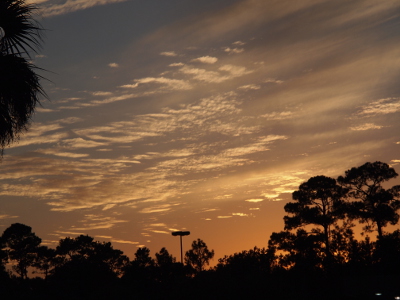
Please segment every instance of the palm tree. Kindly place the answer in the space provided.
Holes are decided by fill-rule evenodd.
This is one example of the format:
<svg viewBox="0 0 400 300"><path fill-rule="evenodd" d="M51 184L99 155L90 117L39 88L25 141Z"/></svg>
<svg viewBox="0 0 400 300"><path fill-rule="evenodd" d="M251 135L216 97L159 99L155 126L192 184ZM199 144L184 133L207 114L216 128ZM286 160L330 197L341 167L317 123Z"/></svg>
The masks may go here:
<svg viewBox="0 0 400 300"><path fill-rule="evenodd" d="M29 51L35 51L40 46L41 38L41 28L38 22L33 19L32 13L38 8L31 4L26 4L24 0L1 0L0 3L0 141L1 155L5 146L16 140L21 132L27 129L27 127L37 104L40 104L39 97L45 95L44 91L40 83L41 76L35 72L38 68L29 62L30 56Z"/></svg>

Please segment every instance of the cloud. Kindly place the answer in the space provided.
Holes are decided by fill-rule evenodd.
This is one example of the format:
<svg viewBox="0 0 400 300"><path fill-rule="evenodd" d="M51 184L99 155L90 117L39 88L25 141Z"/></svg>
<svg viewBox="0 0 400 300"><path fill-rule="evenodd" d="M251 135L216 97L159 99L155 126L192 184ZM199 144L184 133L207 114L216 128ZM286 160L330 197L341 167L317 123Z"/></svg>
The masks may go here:
<svg viewBox="0 0 400 300"><path fill-rule="evenodd" d="M254 143L241 147L232 148L224 151L222 155L225 155L231 157L247 155L254 153L261 152L269 150L270 149L266 146L269 144L275 141L280 140L284 140L288 138L285 136L278 136L273 135L269 136L263 137L258 138L258 141Z"/></svg>
<svg viewBox="0 0 400 300"><path fill-rule="evenodd" d="M238 87L238 89L247 90L259 90L261 87L259 85L251 84L247 84L249 85L245 85Z"/></svg>
<svg viewBox="0 0 400 300"><path fill-rule="evenodd" d="M158 205L144 208L138 212L145 214L156 213L162 212L166 212L170 210L171 209L171 205L169 204L164 204L162 205Z"/></svg>
<svg viewBox="0 0 400 300"><path fill-rule="evenodd" d="M357 115L362 116L371 116L383 114L388 114L393 113L400 112L400 98L384 98L386 99L381 99L373 102L363 107L357 114Z"/></svg>
<svg viewBox="0 0 400 300"><path fill-rule="evenodd" d="M284 82L285 81L275 79L273 78L269 78L265 80L265 83L275 83L280 84Z"/></svg>
<svg viewBox="0 0 400 300"><path fill-rule="evenodd" d="M111 241L114 243L129 244L136 245L140 243L138 242L136 242L124 240L112 238Z"/></svg>
<svg viewBox="0 0 400 300"><path fill-rule="evenodd" d="M125 220L119 220L114 217L110 216L105 216L93 214L87 214L81 222L84 225L81 227L71 227L71 230L86 231L102 229L108 229L112 228L118 224L121 223L125 223L129 221Z"/></svg>
<svg viewBox="0 0 400 300"><path fill-rule="evenodd" d="M266 199L248 199L244 201L249 202L256 203L264 201Z"/></svg>
<svg viewBox="0 0 400 300"><path fill-rule="evenodd" d="M50 1L51 0L26 0L26 3L31 4L38 4Z"/></svg>
<svg viewBox="0 0 400 300"><path fill-rule="evenodd" d="M71 149L90 148L100 147L105 145L104 143L98 142L91 140L86 139L79 137L77 138L67 139L63 139L62 142L63 147Z"/></svg>
<svg viewBox="0 0 400 300"><path fill-rule="evenodd" d="M63 152L54 151L51 149L47 149L45 150L39 151L45 154L51 154L57 156L73 158L77 158L86 157L90 155L88 154L81 154L77 153Z"/></svg>
<svg viewBox="0 0 400 300"><path fill-rule="evenodd" d="M172 67L179 67L184 66L184 63L180 63L182 62L178 63L173 63L168 66Z"/></svg>
<svg viewBox="0 0 400 300"><path fill-rule="evenodd" d="M100 5L104 5L108 4L124 2L128 0L68 0L62 4L51 4L53 3L46 4L50 1L43 0L39 0L34 2L39 3L44 3L40 5L41 9L41 14L45 17L50 17L60 15L77 11L89 8Z"/></svg>
<svg viewBox="0 0 400 300"><path fill-rule="evenodd" d="M115 63L109 63L108 66L112 68L118 68L119 66L119 64Z"/></svg>
<svg viewBox="0 0 400 300"><path fill-rule="evenodd" d="M243 48L233 48L227 47L223 49L225 50L224 51L230 54L239 54L245 51L244 50Z"/></svg>
<svg viewBox="0 0 400 300"><path fill-rule="evenodd" d="M209 64L213 64L217 62L218 60L218 58L209 56L203 56L192 60L192 62L199 62Z"/></svg>
<svg viewBox="0 0 400 300"><path fill-rule="evenodd" d="M243 213L232 213L232 217L233 216L248 217L250 215Z"/></svg>
<svg viewBox="0 0 400 300"><path fill-rule="evenodd" d="M102 211L103 209L103 211L108 210L115 207L117 205L112 203L111 204L107 204L103 207Z"/></svg>
<svg viewBox="0 0 400 300"><path fill-rule="evenodd" d="M63 124L59 123L45 124L37 122L33 124L29 131L16 143L12 144L11 147L14 148L31 145L50 144L55 143L63 139L68 137L68 133L63 132L56 131L63 128Z"/></svg>
<svg viewBox="0 0 400 300"><path fill-rule="evenodd" d="M196 68L184 65L180 70L182 73L193 76L193 79L209 83L219 83L249 74L254 71L248 70L244 67L231 65L224 65L217 69L221 72L219 72Z"/></svg>
<svg viewBox="0 0 400 300"><path fill-rule="evenodd" d="M372 123L366 123L361 125L350 127L351 130L356 131L363 131L367 130L380 129L384 127L385 126L376 125Z"/></svg>
<svg viewBox="0 0 400 300"><path fill-rule="evenodd" d="M170 57L174 57L178 55L173 51L167 51L165 52L161 52L160 55Z"/></svg>
<svg viewBox="0 0 400 300"><path fill-rule="evenodd" d="M172 90L188 90L192 89L192 85L186 81L184 80L175 79L171 79L163 77L153 78L155 77L148 77L146 78L136 79L134 84L130 84L121 86L123 88L136 88L141 84L145 84L156 83L160 84L165 88L163 89Z"/></svg>
<svg viewBox="0 0 400 300"><path fill-rule="evenodd" d="M245 68L246 67L231 65L232 64L229 64L222 66L218 69L221 71L225 71L231 74L232 77L238 77L246 75L251 73L254 71L250 71Z"/></svg>
<svg viewBox="0 0 400 300"><path fill-rule="evenodd" d="M288 119L292 117L293 117L293 113L291 111L287 111L285 112L273 112L266 114L261 115L258 117L263 118L265 118L271 121L274 120L281 120Z"/></svg>
<svg viewBox="0 0 400 300"><path fill-rule="evenodd" d="M53 109L48 109L41 107L39 107L34 110L37 112L42 113L55 112L55 110Z"/></svg>
<svg viewBox="0 0 400 300"><path fill-rule="evenodd" d="M18 218L18 216L14 216L5 214L1 214L3 215L0 215L0 220L9 219Z"/></svg>
<svg viewBox="0 0 400 300"><path fill-rule="evenodd" d="M160 227L164 227L168 226L164 223L152 223L154 224L150 224L150 226Z"/></svg>
<svg viewBox="0 0 400 300"><path fill-rule="evenodd" d="M110 92L97 91L95 92L90 93L94 96L109 96L113 94Z"/></svg>

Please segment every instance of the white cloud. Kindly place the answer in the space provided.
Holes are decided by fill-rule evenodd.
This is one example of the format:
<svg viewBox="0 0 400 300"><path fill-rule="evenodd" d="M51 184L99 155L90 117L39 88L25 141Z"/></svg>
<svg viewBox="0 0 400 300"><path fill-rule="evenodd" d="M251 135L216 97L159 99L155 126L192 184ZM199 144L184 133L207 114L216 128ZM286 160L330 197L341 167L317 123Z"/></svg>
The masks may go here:
<svg viewBox="0 0 400 300"><path fill-rule="evenodd" d="M287 137L285 136L276 136L272 135L270 136L262 137L258 138L257 142L240 147L232 148L224 151L223 154L230 157L241 156L250 154L269 150L270 149L266 146L269 144L274 141L287 139Z"/></svg>
<svg viewBox="0 0 400 300"><path fill-rule="evenodd" d="M116 63L109 63L108 66L112 68L117 68L120 66Z"/></svg>
<svg viewBox="0 0 400 300"><path fill-rule="evenodd" d="M105 144L91 140L84 139L80 137L78 138L69 139L65 139L62 141L62 145L66 148L78 148L76 149L83 148L92 148L102 146Z"/></svg>
<svg viewBox="0 0 400 300"><path fill-rule="evenodd" d="M178 62L180 63L173 63L168 66L172 67L179 67L184 66L184 63Z"/></svg>
<svg viewBox="0 0 400 300"><path fill-rule="evenodd" d="M51 109L47 109L42 107L38 107L34 110L37 112L43 113L54 112L57 110Z"/></svg>
<svg viewBox="0 0 400 300"><path fill-rule="evenodd" d="M175 79L171 79L163 77L157 77L159 78L152 77L148 77L146 78L136 79L134 84L130 84L121 86L121 87L126 88L136 88L141 84L157 83L160 84L164 85L165 88L169 90L188 90L192 88L191 84L184 80Z"/></svg>
<svg viewBox="0 0 400 300"><path fill-rule="evenodd" d="M166 52L161 52L160 55L170 57L174 57L178 55L173 51L164 51Z"/></svg>
<svg viewBox="0 0 400 300"><path fill-rule="evenodd" d="M252 71L248 70L244 67L231 65L224 65L217 69L225 73L222 73L214 71L210 71L205 69L194 68L189 66L184 66L179 70L183 73L188 75L192 75L194 79L205 82L212 83L220 83L234 78L243 76L252 73Z"/></svg>
<svg viewBox="0 0 400 300"><path fill-rule="evenodd" d="M238 54L244 52L244 49L242 48L233 48L227 47L223 50L226 52L230 54Z"/></svg>
<svg viewBox="0 0 400 300"><path fill-rule="evenodd" d="M138 242L136 242L124 240L112 238L111 241L114 243L129 244L136 245L140 243Z"/></svg>
<svg viewBox="0 0 400 300"><path fill-rule="evenodd" d="M272 78L269 78L265 80L265 83L275 83L280 84L284 82L284 81Z"/></svg>
<svg viewBox="0 0 400 300"><path fill-rule="evenodd" d="M238 87L238 89L247 90L259 90L261 87L259 85L251 84L247 84L249 85L245 85Z"/></svg>
<svg viewBox="0 0 400 300"><path fill-rule="evenodd" d="M0 215L0 220L9 219L18 218L18 216L13 216L5 214L1 214L3 215Z"/></svg>
<svg viewBox="0 0 400 300"><path fill-rule="evenodd" d="M265 118L269 120L281 120L288 119L292 117L293 117L293 113L291 111L288 111L284 112L273 112L266 114L264 114L259 117L264 118Z"/></svg>
<svg viewBox="0 0 400 300"><path fill-rule="evenodd" d="M244 201L248 202L255 203L256 203L264 201L264 199L248 199Z"/></svg>
<svg viewBox="0 0 400 300"><path fill-rule="evenodd" d="M155 213L166 212L170 210L171 208L169 204L165 204L163 205L158 205L144 208L139 212L142 213L146 214Z"/></svg>
<svg viewBox="0 0 400 300"><path fill-rule="evenodd" d="M113 94L110 92L96 91L98 92L92 92L92 95L95 96L109 96Z"/></svg>
<svg viewBox="0 0 400 300"><path fill-rule="evenodd" d="M204 56L191 60L194 62L199 62L209 64L213 64L217 62L218 60L218 58L209 56Z"/></svg>
<svg viewBox="0 0 400 300"><path fill-rule="evenodd" d="M386 114L400 112L400 98L384 98L386 99L381 99L371 103L362 108L360 112L357 113L357 115L364 116L370 116L382 114Z"/></svg>
<svg viewBox="0 0 400 300"><path fill-rule="evenodd" d="M385 126L376 125L372 123L366 123L361 125L350 127L351 130L356 131L363 131L367 130L380 129L384 127Z"/></svg>
<svg viewBox="0 0 400 300"><path fill-rule="evenodd" d="M233 216L247 217L250 215L243 213L232 213Z"/></svg>

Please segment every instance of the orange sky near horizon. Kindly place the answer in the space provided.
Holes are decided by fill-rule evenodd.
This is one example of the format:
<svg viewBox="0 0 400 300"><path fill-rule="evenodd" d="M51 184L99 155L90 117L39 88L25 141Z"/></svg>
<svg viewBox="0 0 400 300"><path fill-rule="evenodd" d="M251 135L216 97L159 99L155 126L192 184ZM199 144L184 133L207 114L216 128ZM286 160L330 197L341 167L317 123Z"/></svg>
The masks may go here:
<svg viewBox="0 0 400 300"><path fill-rule="evenodd" d="M101 241L109 241L133 260L137 247L147 246L153 255L164 247L180 260L179 238L171 236L173 230L190 230L192 235L183 238L185 251L196 238L202 238L215 253L214 266L218 258L257 246L266 248L271 232L283 230L284 206L301 183L314 176L323 175L335 178L350 168L374 161L386 162L400 172L400 89L399 80L400 54L400 2L393 0L379 1L371 0L339 1L317 0L292 1L254 0L216 0L212 1L162 0L93 0L81 1L40 0L37 18L46 30L43 45L34 58L34 63L47 71L39 73L50 80L42 82L48 97L37 110L27 133L5 150L0 177L0 231L15 223L27 224L50 247L55 247L60 239L85 234ZM400 184L399 177L389 184Z"/></svg>

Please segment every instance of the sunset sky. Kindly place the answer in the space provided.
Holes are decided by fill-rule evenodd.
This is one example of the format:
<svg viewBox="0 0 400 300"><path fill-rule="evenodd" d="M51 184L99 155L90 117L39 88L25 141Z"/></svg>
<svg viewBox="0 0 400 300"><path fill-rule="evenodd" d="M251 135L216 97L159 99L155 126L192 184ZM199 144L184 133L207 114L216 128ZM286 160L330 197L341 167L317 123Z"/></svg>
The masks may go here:
<svg viewBox="0 0 400 300"><path fill-rule="evenodd" d="M214 265L221 256L256 247L266 247L271 232L283 230L284 206L301 183L316 175L338 177L348 169L369 162L380 161L388 163L400 174L400 2L396 0L301 0L39 0L37 18L45 29L43 46L34 57L34 64L48 71L39 73L49 80L41 82L49 97L37 110L27 133L6 149L0 167L0 232L17 222L29 225L48 247L55 247L61 238L87 234L101 241L109 241L133 260L137 247L149 247L153 256L163 247L179 259L179 238L171 236L173 230L190 230L192 235L183 238L185 251L196 238L202 238L215 252ZM390 184L400 184L399 177Z"/></svg>

